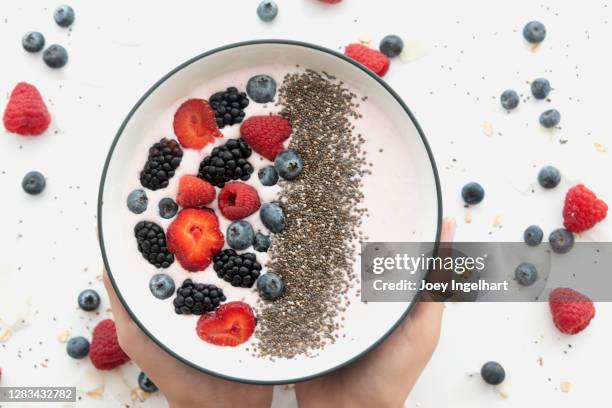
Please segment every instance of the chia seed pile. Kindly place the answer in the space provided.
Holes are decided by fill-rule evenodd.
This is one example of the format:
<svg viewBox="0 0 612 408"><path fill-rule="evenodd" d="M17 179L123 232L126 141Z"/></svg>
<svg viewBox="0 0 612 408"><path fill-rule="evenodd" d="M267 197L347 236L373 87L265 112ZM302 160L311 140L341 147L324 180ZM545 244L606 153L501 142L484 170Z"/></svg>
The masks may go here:
<svg viewBox="0 0 612 408"><path fill-rule="evenodd" d="M270 250L270 260L266 267L281 276L285 283L286 291L283 297L271 303L261 302L259 322L256 333L259 341L254 352L261 356L290 358L300 354L310 355L338 338L342 319L338 319L339 313L345 311L350 302L347 292L358 281L353 269L356 255L356 245L363 237L360 231L361 218L368 210L359 206L363 199L362 178L367 172L363 136L353 134L352 120L362 118L357 111L356 95L330 75L307 70L299 73L287 74L279 91L279 105L283 106L280 114L292 123L293 133L289 147L300 154L304 162L304 170L296 181L282 182L279 202L286 214L287 224L282 234L277 235Z"/></svg>

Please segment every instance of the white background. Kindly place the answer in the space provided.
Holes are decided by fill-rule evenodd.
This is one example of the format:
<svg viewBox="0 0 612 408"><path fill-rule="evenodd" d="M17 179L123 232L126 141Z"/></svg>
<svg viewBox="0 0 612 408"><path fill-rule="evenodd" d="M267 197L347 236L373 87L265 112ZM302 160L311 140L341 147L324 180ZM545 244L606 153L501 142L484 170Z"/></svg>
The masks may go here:
<svg viewBox="0 0 612 408"><path fill-rule="evenodd" d="M574 182L583 182L612 203L611 165L606 146L611 146L610 104L612 59L607 58L612 29L608 21L611 11L605 1L554 1L542 2L347 0L336 6L323 5L314 0L279 0L280 14L273 24L260 23L255 14L258 0L192 1L71 1L78 15L72 30L60 29L51 19L55 2L4 0L0 3L0 95L5 98L19 80L35 84L46 99L54 121L49 131L38 139L5 134L0 137L1 230L0 235L0 328L8 328L23 315L26 325L0 347L3 386L75 384L84 392L106 383L104 398L100 403L85 395L77 406L138 405L130 400L129 389L136 387L137 368L129 365L100 378L88 361L74 362L56 338L63 331L88 337L96 322L107 315L108 300L104 299L99 317L76 309L76 295L87 286L103 291L99 277L102 265L95 237L96 196L102 164L117 127L134 103L157 79L184 60L218 45L257 38L287 38L312 42L336 49L358 40L371 40L375 46L385 34L398 33L408 42L406 55L394 61L385 79L400 93L417 117L433 148L442 180L445 214L458 218L458 240L519 241L526 225L538 223L547 233L560 225L563 194ZM554 329L546 303L532 304L449 304L446 309L442 337L436 354L409 398L408 405L423 407L557 406L598 405L608 398L612 311L608 304L597 303L597 315L587 330L575 337L564 336ZM40 55L25 54L19 42L27 30L43 31L48 43L64 44L70 55L70 65L54 72L45 66ZM459 197L460 186L471 180L482 182L486 190L485 202L471 210L472 224L464 223L466 214ZM505 397L475 376L484 361L498 360L506 367ZM534 53L521 37L522 26L533 18L544 22L549 32L545 42ZM49 177L46 191L39 197L26 196L19 187L24 173L35 168ZM563 183L553 191L544 191L534 183L538 168L553 163L563 172ZM552 83L551 102L529 100L528 80L545 75ZM499 107L498 94L512 87L525 97L517 110L509 115ZM553 106L562 112L561 130L546 131L537 124L539 113ZM588 240L611 240L608 220L580 238ZM159 394L142 405L166 406ZM570 393L560 392L560 381L572 382ZM278 405L290 399L290 393L278 391ZM494 130L489 137L481 128L487 122ZM494 218L501 220L501 227L493 227Z"/></svg>

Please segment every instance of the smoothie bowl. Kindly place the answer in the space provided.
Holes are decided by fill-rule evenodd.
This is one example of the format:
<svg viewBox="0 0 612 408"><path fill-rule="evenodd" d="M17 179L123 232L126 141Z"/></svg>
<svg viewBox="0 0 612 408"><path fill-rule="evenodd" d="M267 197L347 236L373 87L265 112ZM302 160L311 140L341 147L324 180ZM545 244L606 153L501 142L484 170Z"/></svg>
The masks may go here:
<svg viewBox="0 0 612 408"><path fill-rule="evenodd" d="M105 265L118 296L138 326L165 351L198 370L232 380L266 384L292 383L321 375L350 363L382 341L410 310L413 302L364 303L359 297L360 242L438 241L441 221L441 196L435 164L423 133L405 104L379 77L342 55L314 45L281 40L263 40L230 45L202 54L176 68L152 87L128 114L110 148L100 185L98 216L100 242Z"/></svg>

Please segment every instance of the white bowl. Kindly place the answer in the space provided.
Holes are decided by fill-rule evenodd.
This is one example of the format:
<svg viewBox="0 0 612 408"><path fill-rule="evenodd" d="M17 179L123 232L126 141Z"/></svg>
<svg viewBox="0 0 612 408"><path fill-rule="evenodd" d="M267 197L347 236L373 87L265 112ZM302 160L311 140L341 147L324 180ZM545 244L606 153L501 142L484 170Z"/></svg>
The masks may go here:
<svg viewBox="0 0 612 408"><path fill-rule="evenodd" d="M161 79L139 100L123 122L111 146L103 171L99 193L98 216L100 244L106 268L119 298L137 325L160 347L179 360L201 371L228 379L251 383L268 384L294 383L327 373L356 360L384 340L406 315L414 302L362 303L356 297L345 314L343 336L311 357L301 356L291 359L274 359L253 357L247 349L250 343L234 348L212 346L201 341L195 333L196 316L178 316L173 313L172 298L162 301L154 298L148 290L148 281L157 270L140 258L132 232L136 219L132 222L125 214L126 192L139 184L134 162L140 167L144 160L142 156L143 136L149 132L151 125L171 107L192 96L193 90L204 83L234 72L256 72L270 67L270 62L293 67L297 65L334 74L339 79L356 88L387 116L386 126L392 126L393 132L364 135L369 142L378 137L387 137L398 148L369 155L368 159L374 163L374 182L366 182L365 203L370 209L371 217L364 220L364 228L372 241L406 241L437 242L440 235L442 207L439 181L434 160L426 139L415 118L397 94L381 79L359 64L338 53L315 45L285 40L260 40L229 45L202 54L182 64ZM174 272L177 285L181 282L177 277L185 278L188 273ZM220 280L209 271L214 280L209 282L218 284ZM150 202L148 207L156 207L157 201Z"/></svg>

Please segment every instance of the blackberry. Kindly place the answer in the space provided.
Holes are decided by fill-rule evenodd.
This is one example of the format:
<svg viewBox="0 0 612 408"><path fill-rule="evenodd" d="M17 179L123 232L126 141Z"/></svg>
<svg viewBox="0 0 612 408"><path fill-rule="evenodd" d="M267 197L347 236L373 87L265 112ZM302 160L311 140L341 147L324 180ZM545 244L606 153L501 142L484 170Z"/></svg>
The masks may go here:
<svg viewBox="0 0 612 408"><path fill-rule="evenodd" d="M255 254L251 253L246 253L238 255L233 249L226 249L213 258L214 268L218 277L232 284L232 286L250 288L255 283L261 272L262 266L257 261Z"/></svg>
<svg viewBox="0 0 612 408"><path fill-rule="evenodd" d="M173 302L176 314L183 314L187 315L192 314L197 315L201 315L207 312L211 312L219 307L220 303L226 300L223 290L212 284L195 283L190 279L186 279L176 292L176 296Z"/></svg>
<svg viewBox="0 0 612 408"><path fill-rule="evenodd" d="M251 156L252 152L251 148L241 139L231 139L223 145L214 148L209 156L205 157L200 164L198 177L209 182L214 185L222 188L227 181L239 179L245 181L249 179L253 171L253 166L246 160Z"/></svg>
<svg viewBox="0 0 612 408"><path fill-rule="evenodd" d="M156 190L167 187L171 178L173 177L182 160L183 152L178 142L173 139L169 140L163 137L159 142L154 144L149 150L147 162L140 174L140 181L142 186L151 190Z"/></svg>
<svg viewBox="0 0 612 408"><path fill-rule="evenodd" d="M239 92L237 88L233 87L229 87L225 91L221 91L214 94L209 98L210 105L214 111L217 124L219 128L223 128L227 125L231 126L231 125L242 122L246 114L244 110L249 104L249 100L245 92Z"/></svg>
<svg viewBox="0 0 612 408"><path fill-rule="evenodd" d="M165 233L161 227L153 222L145 221L140 221L134 228L134 232L138 245L138 250L147 261L158 268L168 268L174 261L174 255L170 253L167 246Z"/></svg>

